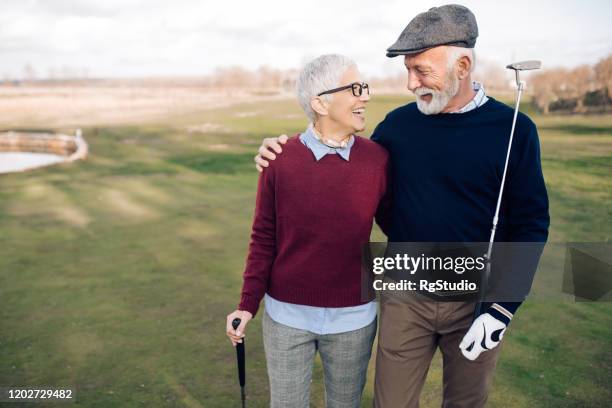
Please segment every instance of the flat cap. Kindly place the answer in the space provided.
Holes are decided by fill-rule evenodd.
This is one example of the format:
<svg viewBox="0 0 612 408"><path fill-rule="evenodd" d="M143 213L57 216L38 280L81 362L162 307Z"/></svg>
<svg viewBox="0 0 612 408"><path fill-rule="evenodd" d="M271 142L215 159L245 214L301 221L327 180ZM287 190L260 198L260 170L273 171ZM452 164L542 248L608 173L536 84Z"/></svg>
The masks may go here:
<svg viewBox="0 0 612 408"><path fill-rule="evenodd" d="M400 35L397 41L387 49L387 57L394 57L400 55L415 54L437 46L450 45L468 48L474 48L478 34L478 29L475 15L467 8L461 5L451 4L432 8L425 12L419 14L414 18L410 22Z"/></svg>

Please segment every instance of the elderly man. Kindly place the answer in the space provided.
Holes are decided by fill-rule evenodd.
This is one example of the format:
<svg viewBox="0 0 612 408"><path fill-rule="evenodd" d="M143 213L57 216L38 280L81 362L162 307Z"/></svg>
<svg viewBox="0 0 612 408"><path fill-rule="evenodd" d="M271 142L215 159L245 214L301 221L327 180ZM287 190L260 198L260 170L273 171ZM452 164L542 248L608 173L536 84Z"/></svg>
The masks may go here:
<svg viewBox="0 0 612 408"><path fill-rule="evenodd" d="M478 32L475 16L464 6L447 5L416 15L387 52L388 57L403 56L408 75L408 89L416 95L416 102L394 109L375 129L371 139L388 149L391 158L394 202L388 238L392 242L487 242L502 176L513 112L511 108L487 95L481 85L472 81L471 75L474 65L474 48ZM391 297L382 297L375 385L375 406L387 408L416 407L434 351L439 348L443 358L443 407L480 407L485 405L500 348L501 337L521 302L486 303L474 320L475 302L400 301ZM502 242L546 242L549 223L547 194L541 168L538 134L534 124L525 114L519 114L508 169L496 239ZM280 153L284 137L265 140L256 161L259 169L270 164L263 158L274 159L269 147Z"/></svg>

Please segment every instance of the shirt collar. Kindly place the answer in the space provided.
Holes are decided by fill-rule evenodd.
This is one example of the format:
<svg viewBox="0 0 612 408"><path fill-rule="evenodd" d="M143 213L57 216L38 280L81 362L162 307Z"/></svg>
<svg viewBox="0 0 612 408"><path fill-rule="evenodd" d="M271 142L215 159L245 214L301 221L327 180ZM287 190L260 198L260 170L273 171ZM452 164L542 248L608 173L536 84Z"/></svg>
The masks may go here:
<svg viewBox="0 0 612 408"><path fill-rule="evenodd" d="M315 137L312 124L310 124L306 130L300 135L300 141L311 150L316 160L318 161L327 154L337 154L345 160L349 162L350 150L354 143L354 136L351 136L346 147L340 148L333 148L326 145Z"/></svg>
<svg viewBox="0 0 612 408"><path fill-rule="evenodd" d="M484 87L481 83L473 81L473 88L476 92L476 94L465 106L458 110L450 113L464 113L472 110L477 108L481 106L488 101L488 97L486 95Z"/></svg>

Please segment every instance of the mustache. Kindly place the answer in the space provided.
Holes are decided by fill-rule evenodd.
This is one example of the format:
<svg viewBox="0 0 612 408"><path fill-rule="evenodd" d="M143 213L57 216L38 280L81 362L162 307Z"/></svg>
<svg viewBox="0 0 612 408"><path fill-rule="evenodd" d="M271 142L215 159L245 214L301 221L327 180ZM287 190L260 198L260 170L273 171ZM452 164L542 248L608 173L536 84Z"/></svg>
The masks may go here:
<svg viewBox="0 0 612 408"><path fill-rule="evenodd" d="M439 91L432 89L424 87L420 87L418 88L417 88L412 91L415 95L420 96L427 94L431 94L435 96L436 95L440 93Z"/></svg>

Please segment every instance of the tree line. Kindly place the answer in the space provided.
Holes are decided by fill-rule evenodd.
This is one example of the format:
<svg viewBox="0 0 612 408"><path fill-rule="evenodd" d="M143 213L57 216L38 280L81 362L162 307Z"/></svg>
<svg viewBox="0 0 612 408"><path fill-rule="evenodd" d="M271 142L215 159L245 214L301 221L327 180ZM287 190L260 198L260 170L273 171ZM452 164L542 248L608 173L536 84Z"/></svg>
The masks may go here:
<svg viewBox="0 0 612 408"><path fill-rule="evenodd" d="M533 75L529 78L529 83L533 91L533 103L542 113L600 113L612 111L612 54L593 65L582 65L571 69L563 68L548 69Z"/></svg>

